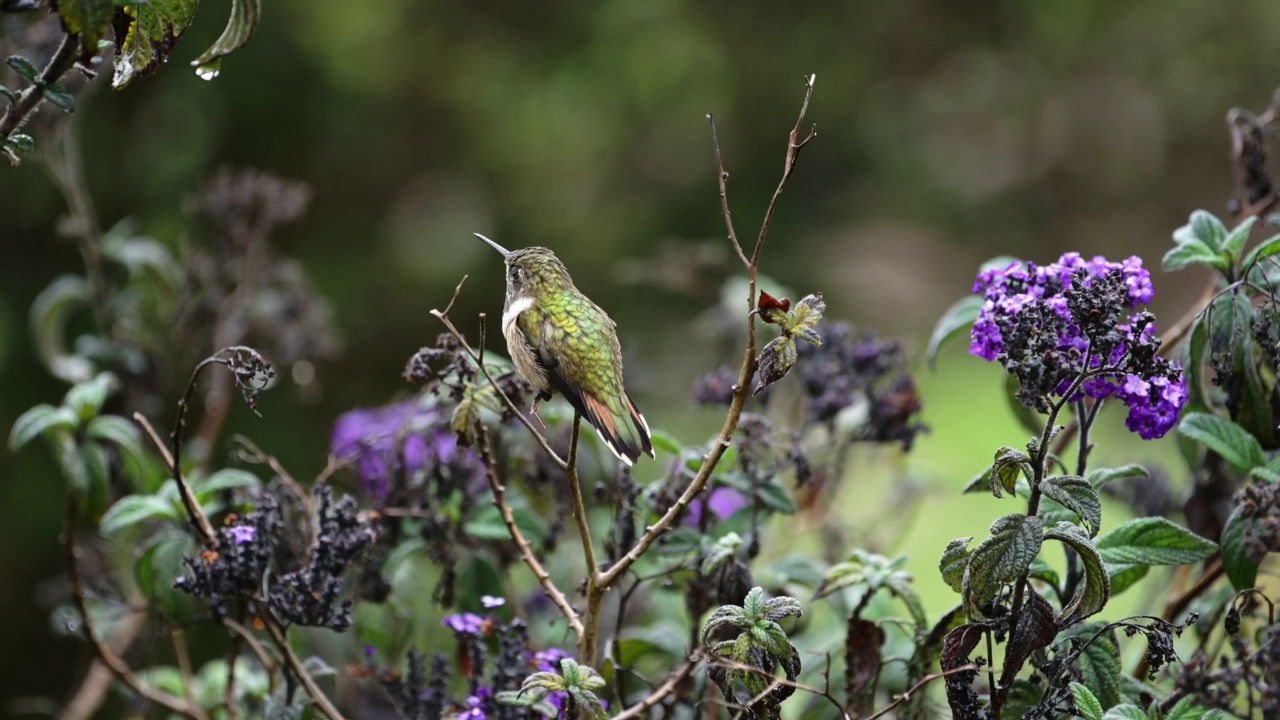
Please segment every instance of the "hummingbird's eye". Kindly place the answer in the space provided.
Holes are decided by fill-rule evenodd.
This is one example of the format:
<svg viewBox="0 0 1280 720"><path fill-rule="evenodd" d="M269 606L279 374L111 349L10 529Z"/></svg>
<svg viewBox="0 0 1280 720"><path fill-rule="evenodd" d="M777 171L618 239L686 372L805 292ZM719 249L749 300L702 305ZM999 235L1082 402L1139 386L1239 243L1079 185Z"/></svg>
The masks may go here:
<svg viewBox="0 0 1280 720"><path fill-rule="evenodd" d="M509 275L510 279L514 282L520 282L523 274L521 270L518 266L512 266L509 271Z"/></svg>

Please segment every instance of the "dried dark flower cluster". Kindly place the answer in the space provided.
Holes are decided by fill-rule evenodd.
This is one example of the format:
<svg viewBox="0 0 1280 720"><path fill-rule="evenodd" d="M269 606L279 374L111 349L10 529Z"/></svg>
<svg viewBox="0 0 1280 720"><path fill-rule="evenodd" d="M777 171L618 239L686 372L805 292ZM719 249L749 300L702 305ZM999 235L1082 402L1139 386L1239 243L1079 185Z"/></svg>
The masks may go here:
<svg viewBox="0 0 1280 720"><path fill-rule="evenodd" d="M448 397L457 404L467 403L469 395L479 390L483 392L488 390L488 380L479 373L472 360L453 334L443 333L437 336L436 347L421 347L407 362L403 375L405 379L421 387ZM502 392L518 407L523 407L533 388L513 369L494 375L494 381ZM514 414L509 406L495 399L490 405L500 413L503 422L514 420Z"/></svg>
<svg viewBox="0 0 1280 720"><path fill-rule="evenodd" d="M236 385L241 391L245 403L257 414L257 400L262 390L268 386L277 373L272 366L257 350L250 347L238 346L223 351L225 354L219 362L227 367L234 379Z"/></svg>
<svg viewBox="0 0 1280 720"><path fill-rule="evenodd" d="M281 619L292 624L326 627L340 632L350 626L350 599L337 604L346 569L376 538L376 529L356 516L354 499L346 497L334 504L331 487L319 486L315 493L319 499L318 524L306 567L280 575L273 573L272 561L283 523L280 509L275 497L265 492L258 497L258 508L238 523L219 530L219 547L182 560L189 573L175 580L176 588L208 600L216 618L226 616L227 602L235 598L264 600Z"/></svg>
<svg viewBox="0 0 1280 720"><path fill-rule="evenodd" d="M186 344L192 347L220 346L235 343L254 344L284 366L333 357L340 348L329 303L315 290L302 264L272 248L270 238L279 225L297 220L305 213L310 193L306 185L253 170L235 171L224 168L186 202L186 210L200 230L194 233L186 268L186 281L177 323Z"/></svg>
<svg viewBox="0 0 1280 720"><path fill-rule="evenodd" d="M318 526L307 566L281 576L270 585L269 602L285 622L299 625L325 627L341 632L351 625L350 613L352 601L348 599L335 605L344 584L343 575L348 567L376 538L376 529L368 523L357 518L355 500L347 495L334 504L331 487L320 485L314 491L320 503L317 512Z"/></svg>
<svg viewBox="0 0 1280 720"><path fill-rule="evenodd" d="M219 548L205 550L195 557L184 556L181 560L188 573L174 581L174 587L190 594L207 599L216 618L226 617L228 611L227 602L232 598L259 597L262 591L282 523L280 510L274 497L265 493L260 496L256 510L244 516L239 523L218 529Z"/></svg>
<svg viewBox="0 0 1280 720"><path fill-rule="evenodd" d="M406 670L403 674L381 667L370 658L365 663L348 667L348 673L354 676L375 678L382 684L404 720L441 720L446 717L464 720L523 720L530 717L528 708L496 702L497 693L519 689L523 680L533 669L541 669L564 655L557 650L535 653L529 652L527 627L518 618L505 626L485 620L486 631L472 628L461 619L465 616L451 616L445 620L465 629L454 631L462 661L457 663L441 653L432 657L429 669L424 669L423 657L414 649L409 649ZM467 680L465 700L450 697L449 688L454 668ZM488 639L496 639L497 651L486 679ZM468 616L478 621L480 616Z"/></svg>
<svg viewBox="0 0 1280 720"><path fill-rule="evenodd" d="M1259 629L1256 634L1242 632L1240 605L1247 600L1246 592L1233 600L1224 622L1227 632L1228 648L1215 660L1201 648L1182 666L1175 678L1176 694L1192 697L1199 705L1235 714L1243 708L1247 709L1246 717L1272 718L1280 716L1280 625L1273 624L1274 606L1269 611L1268 625Z"/></svg>
<svg viewBox="0 0 1280 720"><path fill-rule="evenodd" d="M1250 483L1237 494L1235 502L1239 516L1243 519L1253 521L1244 523L1242 545L1249 556L1258 561L1270 552L1280 552L1280 484L1272 483Z"/></svg>
<svg viewBox="0 0 1280 720"><path fill-rule="evenodd" d="M1186 628L1194 624L1197 619L1196 614L1192 613L1184 624L1178 625L1157 618L1148 625L1124 624L1124 631L1127 637L1133 637L1140 633L1146 637L1148 644L1146 655L1148 678L1154 680L1160 669L1167 665L1180 662L1174 647L1174 638L1179 637Z"/></svg>

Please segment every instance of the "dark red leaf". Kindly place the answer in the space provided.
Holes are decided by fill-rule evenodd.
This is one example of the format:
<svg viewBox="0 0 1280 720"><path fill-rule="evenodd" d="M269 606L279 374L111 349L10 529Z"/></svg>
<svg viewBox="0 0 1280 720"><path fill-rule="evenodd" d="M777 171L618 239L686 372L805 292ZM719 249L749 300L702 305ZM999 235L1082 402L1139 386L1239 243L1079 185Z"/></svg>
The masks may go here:
<svg viewBox="0 0 1280 720"><path fill-rule="evenodd" d="M850 698L856 697L866 689L868 683L874 679L879 670L881 658L881 648L885 640L884 631L873 622L859 618L852 618L848 625L846 640L846 662L847 666L846 689Z"/></svg>

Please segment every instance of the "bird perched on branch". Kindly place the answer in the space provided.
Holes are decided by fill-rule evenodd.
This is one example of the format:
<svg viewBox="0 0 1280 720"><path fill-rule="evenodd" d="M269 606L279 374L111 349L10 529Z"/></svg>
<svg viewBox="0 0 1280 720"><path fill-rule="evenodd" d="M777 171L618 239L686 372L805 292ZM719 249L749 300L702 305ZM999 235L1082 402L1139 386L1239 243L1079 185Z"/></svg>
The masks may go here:
<svg viewBox="0 0 1280 720"><path fill-rule="evenodd" d="M536 418L538 401L551 399L556 390L590 423L608 448L628 467L643 454L654 457L650 431L645 419L624 387L621 354L614 321L598 306L577 289L563 263L548 248L534 247L509 251L483 235L475 235L503 255L506 262L506 292L502 328L509 354L519 372L537 391L530 411Z"/></svg>

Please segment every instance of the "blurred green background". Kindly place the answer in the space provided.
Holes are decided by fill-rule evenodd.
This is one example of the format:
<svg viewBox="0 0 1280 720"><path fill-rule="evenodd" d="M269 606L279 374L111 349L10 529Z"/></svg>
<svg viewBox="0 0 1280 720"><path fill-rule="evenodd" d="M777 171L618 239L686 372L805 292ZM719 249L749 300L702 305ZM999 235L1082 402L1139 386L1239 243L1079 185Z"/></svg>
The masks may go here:
<svg viewBox="0 0 1280 720"><path fill-rule="evenodd" d="M168 67L118 93L100 88L79 105L89 183L105 226L132 215L147 234L172 244L183 231L182 201L220 166L255 167L309 183L314 193L309 214L277 235L277 247L302 261L333 306L345 349L337 360L321 364L313 392L278 391L262 398L263 420L237 407L227 430L246 432L303 478L322 468L333 418L351 406L379 404L408 389L399 376L405 360L441 330L426 310L444 305L462 273L471 274L454 316L501 312L503 274L497 257L469 235L478 230L511 247L545 244L561 255L581 288L618 320L630 389L652 423L694 443L718 426L717 412L690 409L694 377L739 355L721 343L706 343L697 319L718 296L718 284L655 259L708 241L727 254L705 113L715 111L738 231L751 239L776 184L807 72L818 76L809 117L819 126L782 201L763 260L765 273L796 292L824 291L829 314L910 342L931 431L906 461L857 466L848 493L848 525L869 524L906 479L926 485L927 498L909 531L880 552L909 551L928 605L935 610L952 602L934 568L948 538L982 532L1003 506L955 494L999 445L1025 443L998 393L1000 373L954 347L931 375L918 360L932 322L968 290L978 263L998 253L1049 261L1064 251L1146 258L1157 284L1154 311L1166 327L1200 294L1203 278L1192 272L1166 276L1157 269L1171 232L1198 206L1221 214L1234 188L1224 114L1235 105L1261 111L1280 82L1280 4L1266 0L1104 2L1097 0L955 3L932 0L801 4L676 0L587 3L272 0L252 43L226 60L218 80L203 82L186 65L221 32L227 4L207 1ZM64 698L75 687L86 658L85 646L51 632L48 605L61 588L61 480L47 452L34 446L15 456L0 452L0 702L20 695ZM58 400L66 389L39 369L25 316L34 296L59 274L83 269L74 247L53 232L64 202L37 162L0 173L0 433L31 405ZM1103 430L1099 461L1144 461L1178 470L1170 442L1132 443L1113 415Z"/></svg>

